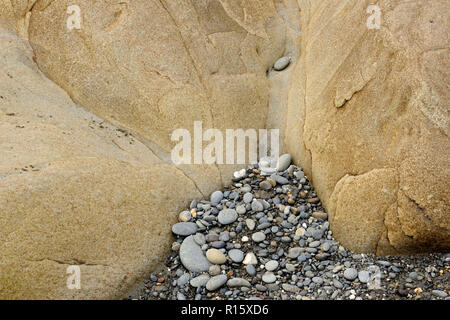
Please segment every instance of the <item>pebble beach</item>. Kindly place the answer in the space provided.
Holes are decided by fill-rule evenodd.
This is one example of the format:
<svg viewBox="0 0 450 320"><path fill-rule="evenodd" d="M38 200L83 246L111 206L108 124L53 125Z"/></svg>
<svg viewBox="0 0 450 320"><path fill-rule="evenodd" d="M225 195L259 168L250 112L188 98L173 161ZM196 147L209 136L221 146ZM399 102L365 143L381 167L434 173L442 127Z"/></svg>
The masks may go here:
<svg viewBox="0 0 450 320"><path fill-rule="evenodd" d="M403 299L450 300L449 289L450 254L428 254L416 256L380 257L370 254L356 254L341 246L333 237L327 214L319 198L302 169L292 165L290 155L282 155L277 161L263 160L236 173L230 187L213 192L209 198L198 202L194 200L186 210L180 212L177 223L173 225L172 231L176 239L163 267L152 275L127 299L150 300L158 299L171 300L364 300L380 299L384 300Z"/></svg>

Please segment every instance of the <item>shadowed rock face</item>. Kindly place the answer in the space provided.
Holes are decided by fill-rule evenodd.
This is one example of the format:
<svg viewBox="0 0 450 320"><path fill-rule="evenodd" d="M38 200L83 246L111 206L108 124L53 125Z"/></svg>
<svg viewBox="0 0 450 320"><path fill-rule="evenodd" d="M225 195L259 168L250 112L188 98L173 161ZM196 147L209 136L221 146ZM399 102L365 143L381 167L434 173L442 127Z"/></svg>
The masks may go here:
<svg viewBox="0 0 450 320"><path fill-rule="evenodd" d="M285 150L306 170L328 212L335 238L354 251L393 254L446 250L450 249L448 116L449 100L448 1L435 1L429 4L380 1L382 25L380 30L368 30L366 25L368 1L259 1L255 0L149 1L77 1L81 14L81 29L67 30L69 0L0 1L0 147L2 151L0 167L0 298L118 298L163 261L172 240L170 228L190 199L209 198L209 193L227 183L235 166L175 166L170 164L171 132L178 128L192 129L194 121L203 121L203 128L280 128ZM80 265L82 290L66 289L68 265ZM270 69L281 56L291 56L291 65L281 73Z"/></svg>

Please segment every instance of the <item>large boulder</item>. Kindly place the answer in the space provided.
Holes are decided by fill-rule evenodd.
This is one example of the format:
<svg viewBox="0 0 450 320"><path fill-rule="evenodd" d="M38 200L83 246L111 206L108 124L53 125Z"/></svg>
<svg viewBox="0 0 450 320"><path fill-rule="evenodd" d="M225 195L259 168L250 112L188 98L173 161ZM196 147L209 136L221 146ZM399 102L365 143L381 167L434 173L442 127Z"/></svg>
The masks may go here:
<svg viewBox="0 0 450 320"><path fill-rule="evenodd" d="M184 172L172 165L164 164L141 142L125 131L108 123L74 104L65 92L45 77L34 64L29 43L10 33L2 32L0 38L0 144L1 153L0 165L0 299L119 298L132 286L163 262L173 241L170 231L178 213L193 198L199 199L202 195L192 180ZM81 290L70 290L67 286L68 266L80 266Z"/></svg>
<svg viewBox="0 0 450 320"><path fill-rule="evenodd" d="M381 17L381 29L369 29L366 22L376 11L366 11L372 1L333 1L300 1L302 18L302 54L295 68L289 99L285 143L299 163L303 165L328 211L334 236L345 246L359 252L373 252L381 255L436 251L450 250L450 149L449 137L450 79L450 57L449 53L450 5L449 1L415 2L378 1Z"/></svg>
<svg viewBox="0 0 450 320"><path fill-rule="evenodd" d="M180 210L188 205L190 200L204 197L230 179L235 166L186 165L176 166L171 163L170 153L175 143L171 139L172 130L180 128L192 129L194 121L203 121L203 128L266 128L268 109L277 107L269 100L271 65L283 55L296 52L298 25L288 23L299 15L296 1L288 1L289 6L274 1L261 6L258 1L244 1L240 6L234 1L123 1L119 4L102 1L77 1L81 15L81 29L68 30L66 21L74 11L67 10L73 1L22 0L16 1L0 0L0 150L0 208L0 299L56 299L120 298L135 284L162 264L173 240L170 229ZM69 290L67 268L73 265L81 268L81 290Z"/></svg>

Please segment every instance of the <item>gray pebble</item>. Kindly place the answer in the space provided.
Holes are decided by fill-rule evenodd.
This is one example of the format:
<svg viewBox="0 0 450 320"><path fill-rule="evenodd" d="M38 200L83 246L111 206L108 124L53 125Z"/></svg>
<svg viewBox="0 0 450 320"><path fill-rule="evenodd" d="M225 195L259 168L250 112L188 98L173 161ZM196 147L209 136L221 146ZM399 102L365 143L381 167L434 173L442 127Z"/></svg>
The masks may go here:
<svg viewBox="0 0 450 320"><path fill-rule="evenodd" d="M204 274L190 280L190 285L195 288L201 287L206 285L206 283L210 280L210 276L208 275Z"/></svg>
<svg viewBox="0 0 450 320"><path fill-rule="evenodd" d="M276 276L271 272L267 272L263 274L262 279L265 283L274 283L276 280Z"/></svg>
<svg viewBox="0 0 450 320"><path fill-rule="evenodd" d="M240 250L236 249L233 249L228 252L229 259L230 258L233 262L237 263L241 263L243 261L244 257L244 253Z"/></svg>
<svg viewBox="0 0 450 320"><path fill-rule="evenodd" d="M185 268L192 272L203 272L208 270L211 265L204 255L202 250L198 244L194 241L193 236L190 236L185 239L181 245L179 252L180 256L180 260Z"/></svg>
<svg viewBox="0 0 450 320"><path fill-rule="evenodd" d="M256 270L254 266L255 265L247 265L246 268L246 272L247 272L249 276L255 276L256 274Z"/></svg>
<svg viewBox="0 0 450 320"><path fill-rule="evenodd" d="M191 222L179 222L172 226L172 232L177 235L184 236L188 236L193 234L197 232L198 228L196 224Z"/></svg>
<svg viewBox="0 0 450 320"><path fill-rule="evenodd" d="M370 280L370 273L367 271L363 270L358 273L358 278L361 283L368 283Z"/></svg>
<svg viewBox="0 0 450 320"><path fill-rule="evenodd" d="M274 64L274 70L279 71L281 71L287 68L289 65L291 61L291 58L287 56L286 56L277 60Z"/></svg>
<svg viewBox="0 0 450 320"><path fill-rule="evenodd" d="M252 240L256 242L261 242L265 240L266 238L265 234L262 232L257 232L252 235Z"/></svg>
<svg viewBox="0 0 450 320"><path fill-rule="evenodd" d="M227 286L231 288L240 287L251 287L251 284L246 280L242 278L232 278L227 281Z"/></svg>
<svg viewBox="0 0 450 320"><path fill-rule="evenodd" d="M214 291L218 289L224 285L227 281L228 279L226 275L218 275L213 277L207 282L206 287L206 289L210 291Z"/></svg>
<svg viewBox="0 0 450 320"><path fill-rule="evenodd" d="M220 203L224 196L222 192L223 191L216 191L211 194L210 201L213 205L218 205L216 204Z"/></svg>

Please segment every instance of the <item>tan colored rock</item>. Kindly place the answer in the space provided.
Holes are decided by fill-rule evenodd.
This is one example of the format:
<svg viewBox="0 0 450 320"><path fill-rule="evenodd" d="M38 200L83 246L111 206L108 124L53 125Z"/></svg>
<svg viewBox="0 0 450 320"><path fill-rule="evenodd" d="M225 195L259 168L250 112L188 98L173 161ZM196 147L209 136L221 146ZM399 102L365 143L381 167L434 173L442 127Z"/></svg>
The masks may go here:
<svg viewBox="0 0 450 320"><path fill-rule="evenodd" d="M263 6L257 1L243 1L244 8L233 1L135 1L106 5L102 2L78 1L81 12L81 30L68 30L66 26L70 1L14 1L0 0L0 149L0 201L2 212L0 219L0 299L53 299L120 298L137 282L163 262L172 241L170 227L191 199L199 199L229 181L234 171L243 166L171 165L170 152L175 143L169 137L176 128L192 129L194 121L203 121L203 128L266 128L268 108L274 105L269 101L270 83L265 72L288 50L295 58L295 33L289 19L298 8L295 1L269 2ZM66 285L69 265L78 265L81 269L81 290L69 290ZM56 84L48 80L34 63Z"/></svg>
<svg viewBox="0 0 450 320"><path fill-rule="evenodd" d="M31 49L27 42L10 33L2 32L0 36L0 151L0 208L0 299L74 299L121 298L136 282L141 280L164 261L173 240L169 231L178 214L193 198L199 199L201 194L192 181L180 170L170 165L164 164L137 138L75 105L63 90L46 78L33 63ZM72 265L79 266L81 273L81 290L67 289L67 268Z"/></svg>
<svg viewBox="0 0 450 320"><path fill-rule="evenodd" d="M448 30L450 6L448 1L418 2L404 2L379 1L382 21L381 29L369 30L365 24L370 15L365 11L372 1L334 1L316 2L300 1L302 20L301 60L295 65L289 96L285 144L296 160L304 166L328 212L332 230L337 238L344 246L359 252L375 252L379 254L402 254L414 252L445 251L450 249L450 210L449 205L450 173L449 108L450 104L449 77L450 63Z"/></svg>

